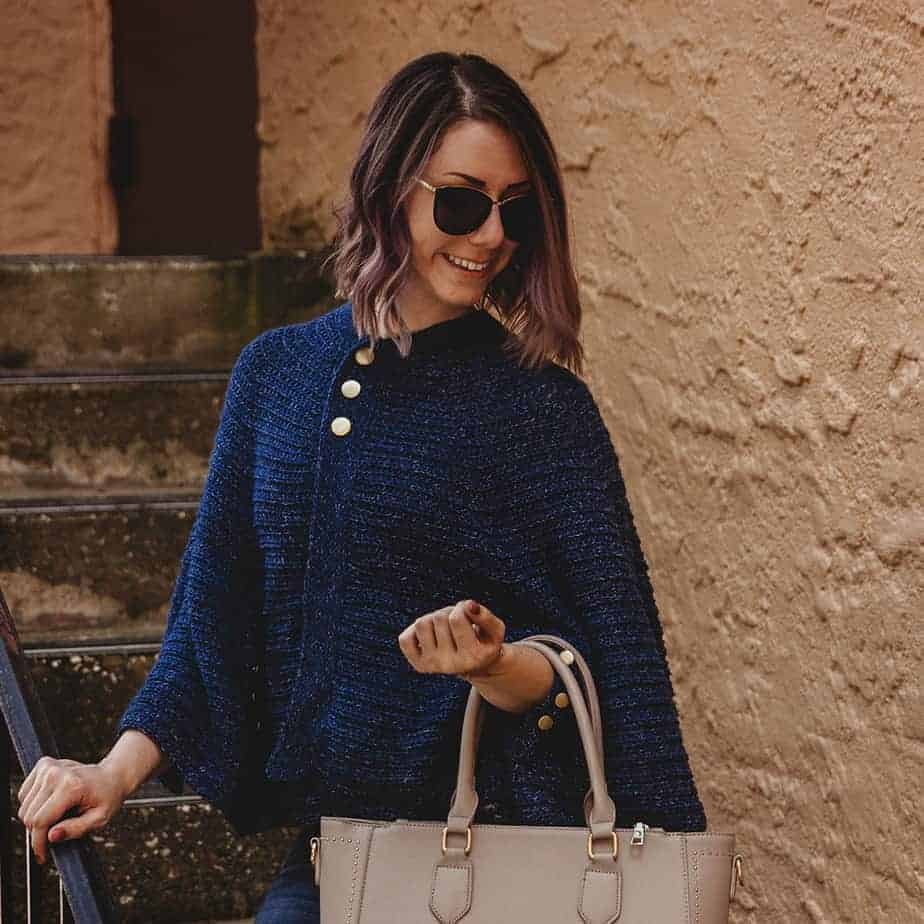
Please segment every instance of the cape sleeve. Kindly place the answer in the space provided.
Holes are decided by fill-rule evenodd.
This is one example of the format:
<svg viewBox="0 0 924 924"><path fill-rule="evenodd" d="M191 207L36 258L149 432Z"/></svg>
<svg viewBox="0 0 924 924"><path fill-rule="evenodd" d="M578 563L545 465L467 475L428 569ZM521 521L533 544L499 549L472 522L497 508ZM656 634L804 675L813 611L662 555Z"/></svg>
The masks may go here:
<svg viewBox="0 0 924 924"><path fill-rule="evenodd" d="M260 349L257 337L242 350L233 367L225 395L202 496L181 562L170 604L162 646L148 677L121 717L116 734L135 728L154 740L171 765L160 777L174 792L180 792L183 782L225 813L234 824L239 819L235 792L241 784L252 736L251 705L255 680L248 665L256 664L252 614L259 604L254 595L262 584L255 548L252 508L254 473L254 419Z"/></svg>
<svg viewBox="0 0 924 924"><path fill-rule="evenodd" d="M564 632L556 632L580 651L588 662L600 700L607 785L617 808L617 826L629 827L637 821L672 831L706 831L706 819L683 742L659 613L612 439L585 382L567 372L568 390L545 402L540 412L549 428L540 475L531 479L531 496L522 502L530 527L576 631L573 640ZM572 809L580 806L589 783L584 753L562 681L557 672L546 698L519 716L505 716L516 783L528 810L530 799L562 798L550 780L569 786ZM550 630L537 624L517 633L517 638Z"/></svg>

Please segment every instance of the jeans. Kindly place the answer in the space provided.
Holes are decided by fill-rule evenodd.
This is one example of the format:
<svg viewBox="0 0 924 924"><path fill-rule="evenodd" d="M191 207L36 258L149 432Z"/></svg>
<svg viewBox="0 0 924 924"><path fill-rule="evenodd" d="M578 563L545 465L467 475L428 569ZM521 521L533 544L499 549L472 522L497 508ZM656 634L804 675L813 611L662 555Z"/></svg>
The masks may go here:
<svg viewBox="0 0 924 924"><path fill-rule="evenodd" d="M320 924L320 892L314 881L314 872L309 860L309 832L303 829L296 838L278 875L272 882L257 911L254 924Z"/></svg>

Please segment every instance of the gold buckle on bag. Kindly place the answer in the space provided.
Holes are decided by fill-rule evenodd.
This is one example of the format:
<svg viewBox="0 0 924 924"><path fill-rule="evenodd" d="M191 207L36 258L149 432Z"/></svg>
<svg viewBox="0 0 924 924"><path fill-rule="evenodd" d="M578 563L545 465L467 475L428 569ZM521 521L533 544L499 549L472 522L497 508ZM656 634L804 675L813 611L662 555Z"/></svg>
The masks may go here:
<svg viewBox="0 0 924 924"><path fill-rule="evenodd" d="M592 860L597 859L592 848L593 833L590 831L588 835L587 848L588 857ZM619 844L616 832L612 832L613 842L613 851L612 856L614 860L617 858Z"/></svg>
<svg viewBox="0 0 924 924"><path fill-rule="evenodd" d="M467 841L464 849L464 853L467 857L471 849L472 839L471 827L469 826L466 830ZM442 851L444 855L447 850L447 839L448 827L444 827L442 834Z"/></svg>

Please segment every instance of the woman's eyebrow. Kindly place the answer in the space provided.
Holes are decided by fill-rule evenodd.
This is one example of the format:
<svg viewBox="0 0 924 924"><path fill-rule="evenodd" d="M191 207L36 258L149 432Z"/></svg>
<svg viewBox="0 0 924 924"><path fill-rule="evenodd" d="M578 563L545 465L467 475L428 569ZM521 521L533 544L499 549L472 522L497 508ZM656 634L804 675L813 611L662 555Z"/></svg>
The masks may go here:
<svg viewBox="0 0 924 924"><path fill-rule="evenodd" d="M483 189L486 185L485 181L463 173L450 171L446 175L459 177L476 186ZM503 192L507 192L514 189L530 185L530 180L524 180L509 184Z"/></svg>

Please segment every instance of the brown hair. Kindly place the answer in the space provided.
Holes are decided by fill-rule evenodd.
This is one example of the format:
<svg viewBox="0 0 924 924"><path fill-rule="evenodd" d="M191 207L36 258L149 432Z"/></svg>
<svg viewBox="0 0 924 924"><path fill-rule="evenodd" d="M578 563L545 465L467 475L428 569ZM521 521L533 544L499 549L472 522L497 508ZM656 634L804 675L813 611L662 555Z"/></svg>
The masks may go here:
<svg viewBox="0 0 924 924"><path fill-rule="evenodd" d="M543 230L529 245L520 244L508 266L490 281L479 308L491 307L515 337L508 337L508 347L525 366L540 366L551 358L581 375L584 355L577 335L581 318L577 283L570 256L567 211L558 159L542 119L519 85L498 66L477 55L436 52L417 57L396 73L381 90L370 111L351 175L349 195L335 210L338 226L329 260L333 262L338 296L352 300L355 327L360 334L368 334L373 347L381 331L394 338L403 357L409 354L410 336L394 301L411 267L411 240L402 204L448 127L464 119L491 120L509 131L517 141L538 200Z"/></svg>

